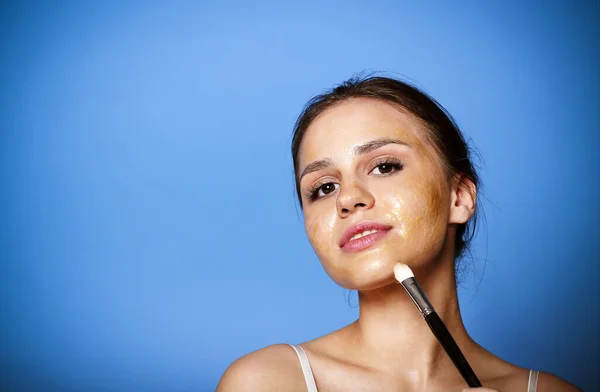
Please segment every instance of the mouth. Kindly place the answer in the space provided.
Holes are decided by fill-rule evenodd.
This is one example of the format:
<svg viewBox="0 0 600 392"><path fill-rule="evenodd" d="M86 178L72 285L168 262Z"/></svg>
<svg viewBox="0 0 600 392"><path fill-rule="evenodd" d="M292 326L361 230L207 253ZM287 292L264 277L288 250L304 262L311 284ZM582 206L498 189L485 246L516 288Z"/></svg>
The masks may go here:
<svg viewBox="0 0 600 392"><path fill-rule="evenodd" d="M362 222L349 228L344 234L341 239L339 245L342 250L346 252L359 252L371 246L378 241L386 236L392 228L392 226L366 222Z"/></svg>

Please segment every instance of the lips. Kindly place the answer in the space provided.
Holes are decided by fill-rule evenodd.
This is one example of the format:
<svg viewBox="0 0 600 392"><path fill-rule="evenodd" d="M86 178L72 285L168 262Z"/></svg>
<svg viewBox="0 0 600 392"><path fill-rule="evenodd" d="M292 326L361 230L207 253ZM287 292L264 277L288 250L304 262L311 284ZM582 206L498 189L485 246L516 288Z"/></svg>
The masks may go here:
<svg viewBox="0 0 600 392"><path fill-rule="evenodd" d="M374 242L385 236L388 231L392 229L392 226L371 222L361 222L347 229L342 236L339 243L340 248L347 251L359 251L369 246Z"/></svg>

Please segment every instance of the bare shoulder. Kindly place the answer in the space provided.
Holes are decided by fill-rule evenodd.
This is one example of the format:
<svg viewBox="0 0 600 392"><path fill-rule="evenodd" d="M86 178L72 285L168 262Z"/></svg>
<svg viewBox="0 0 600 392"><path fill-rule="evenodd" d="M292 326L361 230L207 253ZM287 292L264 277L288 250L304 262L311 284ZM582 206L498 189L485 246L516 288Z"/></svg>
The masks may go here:
<svg viewBox="0 0 600 392"><path fill-rule="evenodd" d="M540 372L538 380L538 391L543 392L581 392L582 390L574 385L550 373Z"/></svg>
<svg viewBox="0 0 600 392"><path fill-rule="evenodd" d="M285 344L277 344L266 347L243 356L231 364L224 373L217 387L217 392L250 391L280 391L293 392L306 390L304 379L299 361L292 347Z"/></svg>
<svg viewBox="0 0 600 392"><path fill-rule="evenodd" d="M490 380L489 384L499 391L527 391L531 370L508 364L502 371L500 377ZM550 373L544 372L540 372L538 376L537 387L537 391L542 392L581 392L581 390L574 385Z"/></svg>
<svg viewBox="0 0 600 392"><path fill-rule="evenodd" d="M480 354L479 361L474 362L476 374L482 374L482 382L486 387L501 391L527 391L530 374L530 369L517 366L508 362L479 346L480 350ZM582 390L570 383L550 373L540 371L538 376L537 387L537 392L579 392Z"/></svg>

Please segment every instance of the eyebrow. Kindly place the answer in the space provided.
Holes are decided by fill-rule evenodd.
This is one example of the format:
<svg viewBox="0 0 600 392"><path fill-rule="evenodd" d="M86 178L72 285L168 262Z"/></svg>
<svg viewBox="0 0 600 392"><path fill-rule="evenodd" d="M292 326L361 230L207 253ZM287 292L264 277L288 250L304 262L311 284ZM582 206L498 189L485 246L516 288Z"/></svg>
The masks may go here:
<svg viewBox="0 0 600 392"><path fill-rule="evenodd" d="M389 144L397 144L406 146L410 148L411 146L405 142L397 139L387 138L381 138L366 143L356 147L353 150L353 156L365 155L377 149ZM306 166L299 177L299 182L307 174L327 168L333 165L333 161L329 158L326 158L312 162Z"/></svg>

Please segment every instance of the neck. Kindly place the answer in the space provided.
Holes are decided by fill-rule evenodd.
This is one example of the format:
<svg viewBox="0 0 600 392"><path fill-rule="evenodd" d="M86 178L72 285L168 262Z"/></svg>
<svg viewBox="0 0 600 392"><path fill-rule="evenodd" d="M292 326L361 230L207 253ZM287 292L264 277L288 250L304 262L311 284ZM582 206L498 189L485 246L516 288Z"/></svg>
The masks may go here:
<svg viewBox="0 0 600 392"><path fill-rule="evenodd" d="M353 327L356 339L361 342L360 349L364 358L374 358L373 366L397 375L404 374L409 382L425 383L432 378L444 377L445 374L457 374L450 360L401 284L396 282L379 289L359 293L360 315ZM463 326L458 301L453 262L445 262L432 270L425 272L414 270L416 278L438 314L463 351L473 343Z"/></svg>

